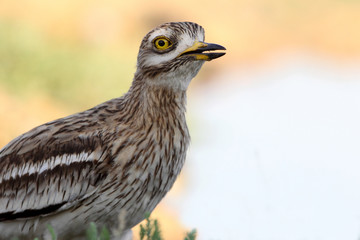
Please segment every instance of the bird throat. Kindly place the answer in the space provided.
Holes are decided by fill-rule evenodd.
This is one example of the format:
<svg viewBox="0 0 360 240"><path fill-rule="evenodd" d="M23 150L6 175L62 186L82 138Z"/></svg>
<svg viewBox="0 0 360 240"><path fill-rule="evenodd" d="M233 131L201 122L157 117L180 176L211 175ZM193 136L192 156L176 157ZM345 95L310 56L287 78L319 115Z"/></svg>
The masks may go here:
<svg viewBox="0 0 360 240"><path fill-rule="evenodd" d="M139 117L140 118L146 117L145 121L155 121L160 118L178 118L185 121L186 103L186 90L174 89L169 87L165 87L160 85L145 84L142 80L135 79L128 93L131 100L130 102L134 104L133 108L137 108L140 114Z"/></svg>

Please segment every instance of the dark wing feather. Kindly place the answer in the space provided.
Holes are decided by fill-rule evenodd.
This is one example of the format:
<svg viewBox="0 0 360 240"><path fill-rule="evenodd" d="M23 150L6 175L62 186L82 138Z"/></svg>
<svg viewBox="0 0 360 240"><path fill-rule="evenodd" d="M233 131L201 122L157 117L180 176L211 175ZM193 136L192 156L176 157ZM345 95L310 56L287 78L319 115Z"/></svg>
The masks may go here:
<svg viewBox="0 0 360 240"><path fill-rule="evenodd" d="M89 127L87 134L78 130L81 126L82 130L88 125L95 126L97 123L85 122L75 124L82 115L78 114L40 126L22 135L11 142L0 151L0 222L20 218L27 218L54 213L72 207L94 194L106 173L102 172L105 168L98 165L104 164L105 152L97 129Z"/></svg>

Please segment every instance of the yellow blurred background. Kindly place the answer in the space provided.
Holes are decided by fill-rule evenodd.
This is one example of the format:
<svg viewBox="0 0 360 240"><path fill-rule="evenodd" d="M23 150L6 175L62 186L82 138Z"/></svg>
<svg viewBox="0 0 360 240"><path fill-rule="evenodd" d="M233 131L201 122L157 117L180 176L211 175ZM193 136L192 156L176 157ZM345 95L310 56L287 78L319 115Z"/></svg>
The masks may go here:
<svg viewBox="0 0 360 240"><path fill-rule="evenodd" d="M206 65L189 88L201 88L209 79L212 74L230 69L242 69L250 64L256 66L271 65L279 52L305 51L313 53L341 64L346 64L360 58L360 0L321 0L317 1L303 0L232 0L166 1L76 0L49 1L43 0L0 0L0 148L18 135L42 123L76 112L84 110L108 99L120 96L127 91L135 71L138 48L143 36L154 27L164 22L175 21L190 21L197 22L205 28L207 41L221 44L227 48L227 56ZM165 239L182 239L189 226L185 226L177 217L178 211L162 203L152 216L159 219ZM186 185L186 176L182 176L182 180L171 194L177 195Z"/></svg>

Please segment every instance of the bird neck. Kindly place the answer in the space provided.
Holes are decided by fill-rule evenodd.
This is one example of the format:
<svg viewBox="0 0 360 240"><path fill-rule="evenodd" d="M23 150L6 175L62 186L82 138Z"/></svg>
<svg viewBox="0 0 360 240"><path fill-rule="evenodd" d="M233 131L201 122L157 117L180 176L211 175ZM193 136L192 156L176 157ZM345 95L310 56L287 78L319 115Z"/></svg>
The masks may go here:
<svg viewBox="0 0 360 240"><path fill-rule="evenodd" d="M157 120L160 118L166 118L170 116L178 118L185 120L186 102L186 91L177 89L177 90L159 85L146 84L146 80L142 79L135 78L129 91L127 94L128 103L132 105L131 108L137 109L139 113L139 119L146 118L145 121L153 120Z"/></svg>

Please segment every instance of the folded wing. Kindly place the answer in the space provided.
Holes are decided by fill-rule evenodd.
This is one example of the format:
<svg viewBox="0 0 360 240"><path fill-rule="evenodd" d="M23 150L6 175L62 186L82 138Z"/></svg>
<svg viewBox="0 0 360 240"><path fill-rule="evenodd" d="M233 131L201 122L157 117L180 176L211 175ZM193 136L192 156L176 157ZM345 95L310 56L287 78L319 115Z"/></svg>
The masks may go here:
<svg viewBox="0 0 360 240"><path fill-rule="evenodd" d="M65 130L71 128L71 124L59 124L55 123L40 126L21 136L11 142L0 151L0 221L29 218L53 214L76 206L86 199L92 196L96 191L106 175L104 168L100 165L104 164L105 156L100 137L93 132L90 135L78 134L73 129L69 132Z"/></svg>

